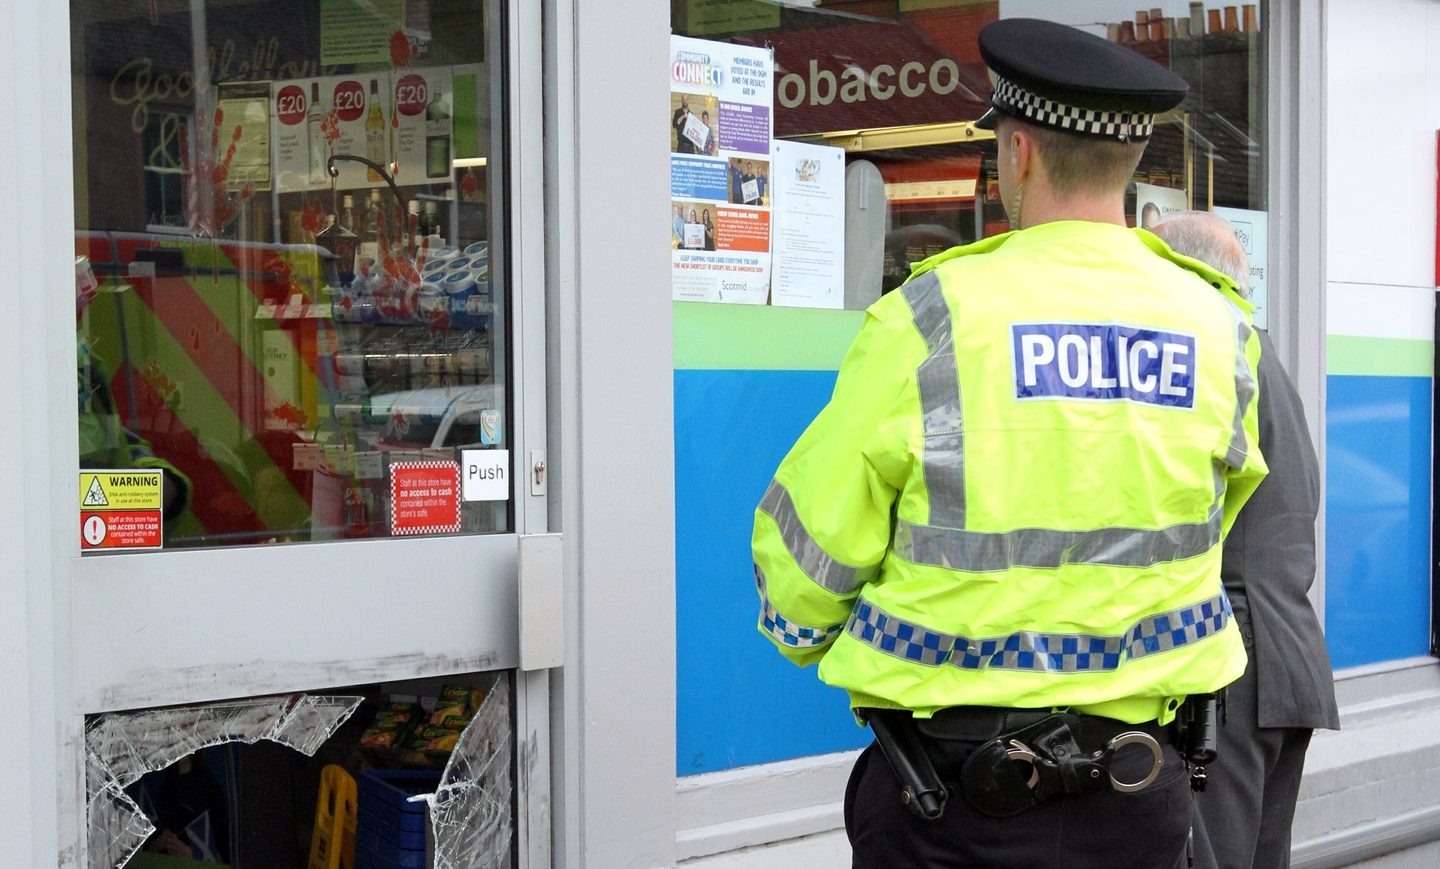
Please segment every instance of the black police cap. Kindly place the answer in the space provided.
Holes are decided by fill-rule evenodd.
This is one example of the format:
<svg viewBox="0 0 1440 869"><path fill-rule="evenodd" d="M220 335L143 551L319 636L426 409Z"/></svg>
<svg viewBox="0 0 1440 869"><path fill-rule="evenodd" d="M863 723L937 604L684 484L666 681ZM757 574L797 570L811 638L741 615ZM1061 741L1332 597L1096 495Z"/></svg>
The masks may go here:
<svg viewBox="0 0 1440 869"><path fill-rule="evenodd" d="M996 79L990 109L975 125L993 130L998 112L1047 128L1122 141L1148 139L1153 129L1155 114L1177 106L1188 93L1188 84L1178 75L1129 49L1067 25L1037 19L1013 18L992 22L981 29L978 39L980 54Z"/></svg>

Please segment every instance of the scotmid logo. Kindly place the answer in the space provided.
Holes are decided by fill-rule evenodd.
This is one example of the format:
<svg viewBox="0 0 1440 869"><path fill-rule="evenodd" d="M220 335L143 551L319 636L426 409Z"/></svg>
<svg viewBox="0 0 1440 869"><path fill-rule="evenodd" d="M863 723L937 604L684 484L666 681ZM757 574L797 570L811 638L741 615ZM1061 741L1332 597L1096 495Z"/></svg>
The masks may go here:
<svg viewBox="0 0 1440 869"><path fill-rule="evenodd" d="M1011 325L1016 399L1083 399L1109 401L1121 400L1180 408L1194 408L1195 341L1194 336L1115 324L1032 323Z"/></svg>

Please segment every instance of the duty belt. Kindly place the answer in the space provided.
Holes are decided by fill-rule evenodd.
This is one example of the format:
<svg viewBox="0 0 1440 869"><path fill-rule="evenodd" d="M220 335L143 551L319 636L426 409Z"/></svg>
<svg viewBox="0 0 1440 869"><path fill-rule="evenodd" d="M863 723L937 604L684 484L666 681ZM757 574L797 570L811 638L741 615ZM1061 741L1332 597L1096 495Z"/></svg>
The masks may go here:
<svg viewBox="0 0 1440 869"><path fill-rule="evenodd" d="M1156 779L1164 763L1161 744L1171 742L1169 730L1152 722L1135 726L1096 716L1040 710L1014 710L983 707L956 707L939 711L932 719L916 719L903 710L861 710L902 785L902 801L920 816L932 820L941 816L948 793L935 769L937 765L977 811L1000 818L1015 815L1054 797L1107 790L1130 792L1143 790ZM1110 771L1118 751L1129 747L1149 754L1149 770L1137 780L1119 780Z"/></svg>

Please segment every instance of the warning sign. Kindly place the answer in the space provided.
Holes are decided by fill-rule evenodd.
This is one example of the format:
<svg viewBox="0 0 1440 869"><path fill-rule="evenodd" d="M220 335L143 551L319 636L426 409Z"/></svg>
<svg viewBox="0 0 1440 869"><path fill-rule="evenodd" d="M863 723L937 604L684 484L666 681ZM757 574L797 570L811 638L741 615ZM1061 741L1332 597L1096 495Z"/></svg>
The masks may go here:
<svg viewBox="0 0 1440 869"><path fill-rule="evenodd" d="M159 470L102 470L79 472L79 505L81 513L81 549L154 549L163 546L162 500L163 494L163 472Z"/></svg>
<svg viewBox="0 0 1440 869"><path fill-rule="evenodd" d="M450 461L393 462L390 467L391 477L391 534L399 535L459 532L460 528L460 472L458 463Z"/></svg>
<svg viewBox="0 0 1440 869"><path fill-rule="evenodd" d="M82 513L81 520L82 549L99 549L110 548L139 549L160 548L163 542L160 510L150 511L115 511L99 513Z"/></svg>
<svg viewBox="0 0 1440 869"><path fill-rule="evenodd" d="M80 476L81 507L119 510L149 509L160 510L162 505L162 470L143 470L139 471L81 471Z"/></svg>

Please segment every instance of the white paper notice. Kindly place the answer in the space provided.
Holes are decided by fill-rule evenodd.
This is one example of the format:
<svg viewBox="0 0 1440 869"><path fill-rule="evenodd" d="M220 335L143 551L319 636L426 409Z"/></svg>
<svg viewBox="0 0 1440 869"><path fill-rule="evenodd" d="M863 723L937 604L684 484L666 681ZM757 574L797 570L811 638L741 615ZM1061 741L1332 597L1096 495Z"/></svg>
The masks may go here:
<svg viewBox="0 0 1440 869"><path fill-rule="evenodd" d="M1268 212L1262 211L1223 207L1215 207L1212 212L1229 222L1249 261L1249 278L1250 300L1254 303L1253 322L1259 328L1268 328L1268 288L1266 279L1268 260Z"/></svg>
<svg viewBox="0 0 1440 869"><path fill-rule="evenodd" d="M462 480L462 496L464 501L509 501L510 490L509 475L509 450L482 449L478 450L462 450L461 476Z"/></svg>
<svg viewBox="0 0 1440 869"><path fill-rule="evenodd" d="M844 308L845 162L843 149L785 141L774 142L771 162L775 179L773 229L772 305L782 306Z"/></svg>

